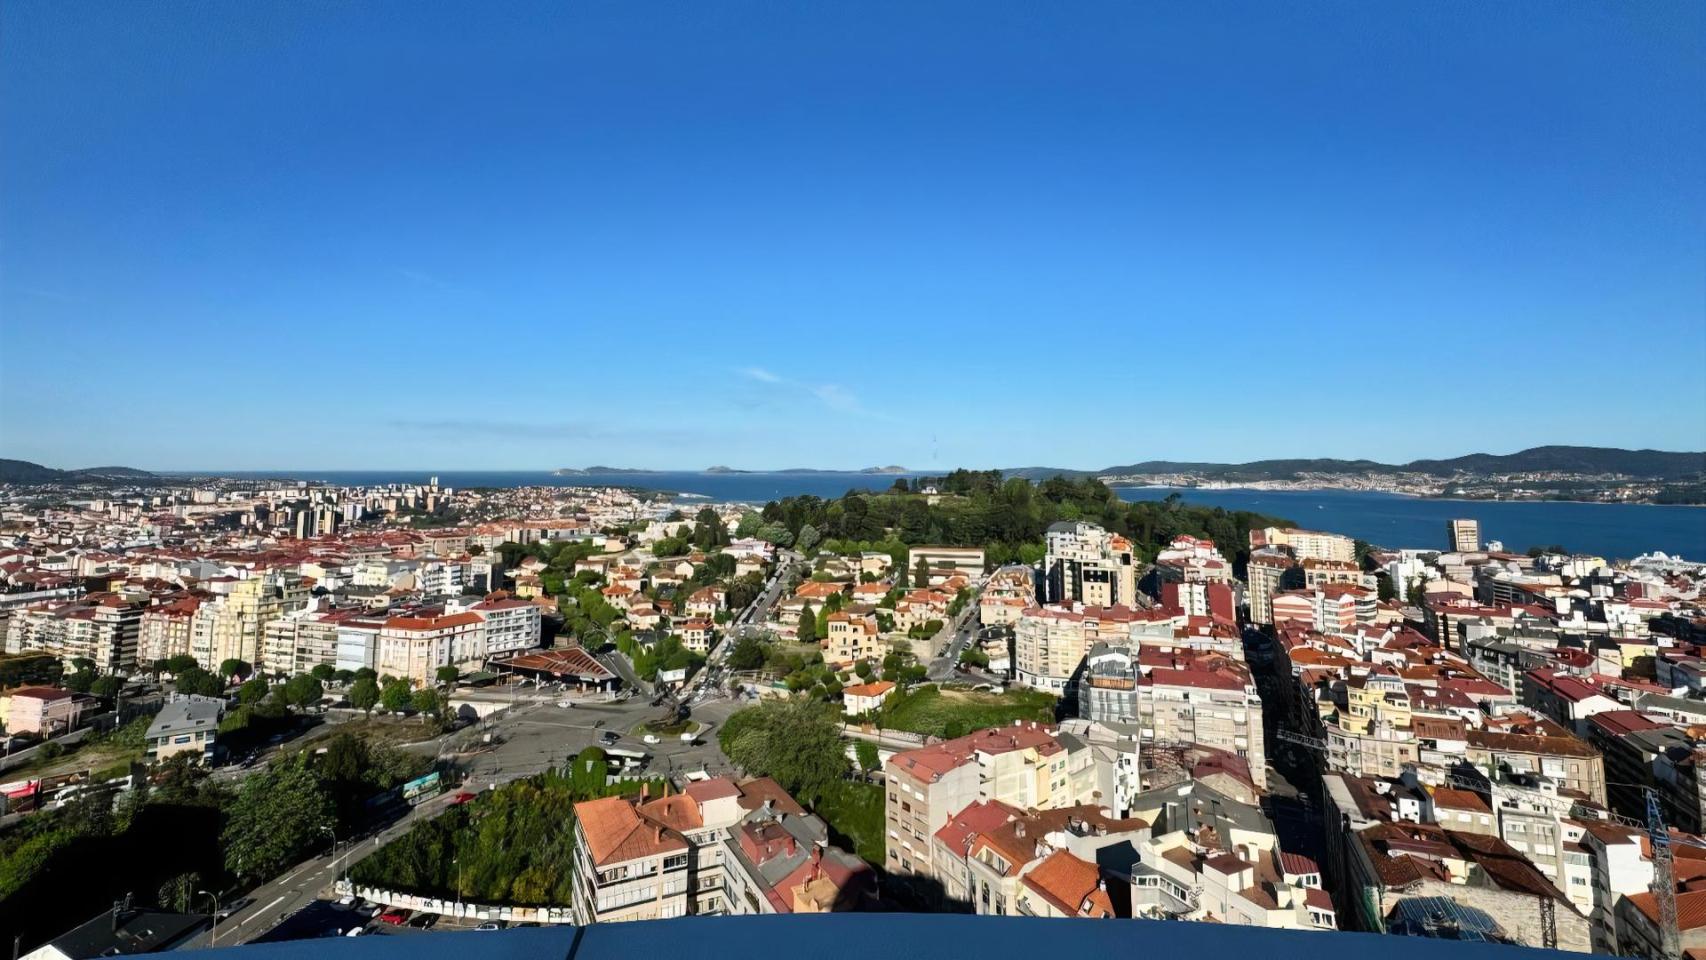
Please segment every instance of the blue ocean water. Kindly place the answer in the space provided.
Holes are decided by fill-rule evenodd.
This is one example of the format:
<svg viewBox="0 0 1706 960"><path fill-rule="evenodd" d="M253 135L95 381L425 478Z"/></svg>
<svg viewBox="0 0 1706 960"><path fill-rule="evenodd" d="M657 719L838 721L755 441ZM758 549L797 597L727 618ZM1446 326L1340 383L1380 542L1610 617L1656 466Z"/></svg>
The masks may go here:
<svg viewBox="0 0 1706 960"><path fill-rule="evenodd" d="M1507 550L1522 552L1534 546L1560 545L1577 552L1625 559L1656 550L1697 560L1706 558L1706 507L1556 502L1472 501L1427 499L1372 492L1328 490L1308 491L1216 490L1116 487L1118 495L1127 500L1159 500L1176 491L1186 503L1259 512L1290 519L1302 527L1344 534L1390 548L1445 549L1449 518L1478 519L1483 540L1501 540Z"/></svg>
<svg viewBox="0 0 1706 960"><path fill-rule="evenodd" d="M1126 500L1160 499L1175 491L1190 503L1261 512L1290 519L1303 527L1341 533L1387 547L1445 548L1447 519L1468 517L1480 520L1483 539L1500 539L1508 549L1520 552L1532 546L1561 545L1574 551L1625 559L1654 549L1695 559L1706 557L1706 507L1548 502L1507 502L1436 500L1368 492L1327 490L1316 491L1211 490L1116 487L1118 494ZM888 489L896 476L853 473L751 473L657 472L613 473L582 477L556 477L545 471L439 471L440 484L451 487L584 486L621 486L694 494L714 500L760 503L787 496L806 495L834 498L850 490ZM425 482L432 471L271 471L223 473L239 477L284 477L343 485L366 485Z"/></svg>
<svg viewBox="0 0 1706 960"><path fill-rule="evenodd" d="M640 488L695 494L718 501L763 503L786 496L811 495L827 498L839 497L850 490L881 490L890 487L898 475L829 472L817 473L735 473L665 472L603 473L587 476L554 476L546 471L396 471L241 471L218 474L231 477L286 478L344 485L419 484L436 474L441 485L456 488L485 487L502 488L526 486L607 486Z"/></svg>

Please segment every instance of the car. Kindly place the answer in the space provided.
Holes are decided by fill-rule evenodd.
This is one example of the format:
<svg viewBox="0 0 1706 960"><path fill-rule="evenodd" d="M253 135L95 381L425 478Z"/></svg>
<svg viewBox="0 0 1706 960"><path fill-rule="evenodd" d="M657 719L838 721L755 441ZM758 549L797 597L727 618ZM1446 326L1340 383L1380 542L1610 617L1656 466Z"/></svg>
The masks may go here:
<svg viewBox="0 0 1706 960"><path fill-rule="evenodd" d="M653 734L648 734L643 736L643 741L648 744L655 745L661 742L660 738Z"/></svg>
<svg viewBox="0 0 1706 960"><path fill-rule="evenodd" d="M569 709L574 707L573 701L566 699L557 701L557 707L565 709Z"/></svg>
<svg viewBox="0 0 1706 960"><path fill-rule="evenodd" d="M342 936L349 937L354 937L359 936L364 932L364 928L361 926L351 927L347 932L342 934Z"/></svg>
<svg viewBox="0 0 1706 960"><path fill-rule="evenodd" d="M618 734L613 731L606 731L601 735L600 740L604 745L608 746L616 744L620 738Z"/></svg>
<svg viewBox="0 0 1706 960"><path fill-rule="evenodd" d="M336 900L334 904L337 908L347 910L355 908L359 906L361 902L360 898L353 895L346 895Z"/></svg>
<svg viewBox="0 0 1706 960"><path fill-rule="evenodd" d="M473 928L478 931L497 931L503 929L497 921L485 921Z"/></svg>
<svg viewBox="0 0 1706 960"><path fill-rule="evenodd" d="M463 791L454 795L449 803L452 806L459 806L474 800L477 795L471 792Z"/></svg>
<svg viewBox="0 0 1706 960"><path fill-rule="evenodd" d="M405 910L392 910L379 915L377 919L382 922L392 925L397 926L403 925L407 920L409 916L409 911Z"/></svg>

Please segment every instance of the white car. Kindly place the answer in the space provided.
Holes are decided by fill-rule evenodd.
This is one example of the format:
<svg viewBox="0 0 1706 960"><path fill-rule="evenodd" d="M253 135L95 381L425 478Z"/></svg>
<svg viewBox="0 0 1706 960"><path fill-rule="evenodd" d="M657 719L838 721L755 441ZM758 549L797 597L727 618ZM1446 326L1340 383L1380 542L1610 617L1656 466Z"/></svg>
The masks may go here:
<svg viewBox="0 0 1706 960"><path fill-rule="evenodd" d="M647 734L643 736L643 741L648 744L655 745L661 742L660 738L652 734Z"/></svg>

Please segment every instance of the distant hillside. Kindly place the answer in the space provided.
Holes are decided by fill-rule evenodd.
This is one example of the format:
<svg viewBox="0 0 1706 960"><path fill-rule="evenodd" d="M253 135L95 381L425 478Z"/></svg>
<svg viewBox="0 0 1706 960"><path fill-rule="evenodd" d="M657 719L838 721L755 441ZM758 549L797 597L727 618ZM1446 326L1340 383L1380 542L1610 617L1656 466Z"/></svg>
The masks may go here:
<svg viewBox="0 0 1706 960"><path fill-rule="evenodd" d="M1636 478L1673 481L1697 478L1706 473L1706 452L1673 452L1573 446L1541 446L1506 455L1477 453L1449 459L1418 460L1403 464L1387 464L1369 460L1315 459L1275 459L1236 464L1202 462L1150 461L1114 466L1094 471L1033 467L1006 470L1009 475L1033 478L1051 476L1187 474L1222 481L1288 480L1305 473L1348 476L1375 473L1410 472L1446 477L1457 473L1484 475L1542 472L1589 474L1620 474Z"/></svg>
<svg viewBox="0 0 1706 960"><path fill-rule="evenodd" d="M1438 475L1447 475L1459 471L1484 474L1521 472L1616 473L1635 477L1672 480L1696 477L1706 472L1706 452L1674 452L1571 446L1541 446L1508 455L1473 454L1446 460L1418 460L1406 465L1409 470Z"/></svg>
<svg viewBox="0 0 1706 960"><path fill-rule="evenodd" d="M150 479L155 476L149 472L121 466L104 466L70 470L61 470L22 460L0 459L0 483L33 484L85 482L99 480Z"/></svg>

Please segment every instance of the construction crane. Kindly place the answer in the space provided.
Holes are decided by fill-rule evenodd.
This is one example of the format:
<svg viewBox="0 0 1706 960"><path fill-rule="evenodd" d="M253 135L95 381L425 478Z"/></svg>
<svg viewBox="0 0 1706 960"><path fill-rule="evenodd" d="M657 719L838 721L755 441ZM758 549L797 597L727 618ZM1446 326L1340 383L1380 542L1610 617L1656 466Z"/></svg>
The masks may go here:
<svg viewBox="0 0 1706 960"><path fill-rule="evenodd" d="M1664 821L1658 793L1650 788L1643 788L1646 800L1647 825L1654 869L1654 877L1651 888L1659 912L1661 949L1666 960L1682 960L1674 877L1674 865L1669 831Z"/></svg>

